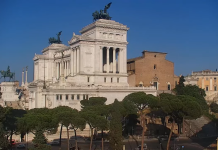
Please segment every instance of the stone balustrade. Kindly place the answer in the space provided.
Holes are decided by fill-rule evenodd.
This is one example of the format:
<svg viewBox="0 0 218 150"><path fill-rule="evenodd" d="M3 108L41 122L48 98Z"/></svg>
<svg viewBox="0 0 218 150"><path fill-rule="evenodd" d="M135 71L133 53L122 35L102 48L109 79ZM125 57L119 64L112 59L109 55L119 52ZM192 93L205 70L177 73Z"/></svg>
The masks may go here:
<svg viewBox="0 0 218 150"><path fill-rule="evenodd" d="M110 86L106 87L95 87L91 86L87 87L79 86L55 86L51 88L54 89L85 89L83 90L88 89L98 90L96 89L101 90L108 90L112 89L110 90L116 90L114 89L119 90L156 90L156 87L155 86L143 87L126 87L116 86L118 87L113 86L109 87Z"/></svg>

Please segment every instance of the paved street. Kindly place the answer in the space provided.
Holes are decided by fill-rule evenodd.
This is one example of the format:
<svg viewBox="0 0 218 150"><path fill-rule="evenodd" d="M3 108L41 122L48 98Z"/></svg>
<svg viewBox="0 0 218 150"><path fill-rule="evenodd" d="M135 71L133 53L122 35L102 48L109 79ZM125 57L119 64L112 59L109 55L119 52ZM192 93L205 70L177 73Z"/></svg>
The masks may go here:
<svg viewBox="0 0 218 150"><path fill-rule="evenodd" d="M178 147L182 148L180 147L184 146L183 150L202 150L204 149L203 145L208 146L208 143L212 143L216 138L208 138L192 140L187 138L182 138L184 139L180 139L177 141L175 141L175 148ZM161 150L159 142L158 139L153 138L151 139L145 139L145 142L150 150ZM124 140L125 149L128 150L134 150L137 146L136 141L135 141L132 139L128 140ZM60 146L52 146L52 150L67 150L67 143L66 139L63 139L61 148ZM78 142L78 146L83 150L88 150L89 148L89 141L84 141L86 142ZM93 148L95 148L95 150L101 150L101 141L93 141ZM166 149L167 141L161 141L163 149L162 150L164 150ZM108 148L109 144L108 142L104 142L104 150L109 150ZM174 141L171 141L170 147L174 148ZM75 144L76 143L72 140L70 140L70 146L72 143L73 147ZM142 141L138 140L138 144L140 144L140 142ZM31 145L31 143L28 144Z"/></svg>

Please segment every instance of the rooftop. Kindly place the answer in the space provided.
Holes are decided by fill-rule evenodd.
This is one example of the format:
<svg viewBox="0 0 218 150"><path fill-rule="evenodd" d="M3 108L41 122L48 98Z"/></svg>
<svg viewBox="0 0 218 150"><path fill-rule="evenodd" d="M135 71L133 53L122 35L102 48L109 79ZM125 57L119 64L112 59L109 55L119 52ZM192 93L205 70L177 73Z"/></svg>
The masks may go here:
<svg viewBox="0 0 218 150"><path fill-rule="evenodd" d="M147 53L157 53L164 54L168 54L164 52L158 52L145 50L142 52L144 55L145 51Z"/></svg>

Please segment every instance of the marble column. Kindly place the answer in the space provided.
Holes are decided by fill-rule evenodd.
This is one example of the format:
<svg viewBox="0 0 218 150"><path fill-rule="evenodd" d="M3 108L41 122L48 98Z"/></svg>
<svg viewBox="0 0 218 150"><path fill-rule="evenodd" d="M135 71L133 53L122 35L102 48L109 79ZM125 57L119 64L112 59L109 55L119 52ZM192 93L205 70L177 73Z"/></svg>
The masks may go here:
<svg viewBox="0 0 218 150"><path fill-rule="evenodd" d="M22 72L22 82L21 86L24 86L24 69Z"/></svg>
<svg viewBox="0 0 218 150"><path fill-rule="evenodd" d="M59 72L58 67L58 63L56 61L56 78L58 78L58 70Z"/></svg>
<svg viewBox="0 0 218 150"><path fill-rule="evenodd" d="M212 77L210 77L210 90L213 90Z"/></svg>
<svg viewBox="0 0 218 150"><path fill-rule="evenodd" d="M102 68L103 70L103 50L102 46L100 46L99 57L100 57L99 60L100 62L99 63L100 67L99 70L101 74L103 72Z"/></svg>
<svg viewBox="0 0 218 150"><path fill-rule="evenodd" d="M109 65L110 67L109 60L109 51L110 47L106 47L107 51L107 73L109 73Z"/></svg>
<svg viewBox="0 0 218 150"><path fill-rule="evenodd" d="M120 74L121 68L120 70L121 65L120 67L121 54L120 51L121 51L119 47L118 52L118 60L117 61L118 65L117 69L118 67L118 71Z"/></svg>
<svg viewBox="0 0 218 150"><path fill-rule="evenodd" d="M126 48L123 48L123 63L122 61L123 65L123 70L124 68L123 73L127 73L127 53Z"/></svg>
<svg viewBox="0 0 218 150"><path fill-rule="evenodd" d="M73 62L74 58L73 55L73 51L72 49L71 54L70 67L70 72L72 77L74 74L74 66L73 68L74 60Z"/></svg>
<svg viewBox="0 0 218 150"><path fill-rule="evenodd" d="M123 68L124 70L123 66L124 68L123 64L124 66L123 61L123 50L124 49L120 48L120 62L119 60L120 66L120 72L118 73L123 73Z"/></svg>
<svg viewBox="0 0 218 150"><path fill-rule="evenodd" d="M80 51L77 47L76 51L77 53L77 68L76 66L77 70L77 73L79 73L79 65L80 67L79 60L79 55Z"/></svg>
<svg viewBox="0 0 218 150"><path fill-rule="evenodd" d="M25 81L25 85L27 85L28 84L27 79L27 71L26 69L26 74Z"/></svg>
<svg viewBox="0 0 218 150"><path fill-rule="evenodd" d="M66 61L66 77L68 74L68 61Z"/></svg>
<svg viewBox="0 0 218 150"><path fill-rule="evenodd" d="M202 89L204 89L204 77L202 77Z"/></svg>
<svg viewBox="0 0 218 150"><path fill-rule="evenodd" d="M59 67L58 65L59 69L59 79L61 75L61 62L59 62Z"/></svg>
<svg viewBox="0 0 218 150"><path fill-rule="evenodd" d="M61 70L61 76L64 76L64 62L65 61L61 60L61 66L60 64Z"/></svg>
<svg viewBox="0 0 218 150"><path fill-rule="evenodd" d="M70 73L70 64L68 59L67 64L67 75L71 74Z"/></svg>
<svg viewBox="0 0 218 150"><path fill-rule="evenodd" d="M73 62L74 62L73 64L74 68L73 66L74 74L75 76L76 72L76 49L74 49L73 52L73 59L74 57Z"/></svg>
<svg viewBox="0 0 218 150"><path fill-rule="evenodd" d="M65 77L65 61L63 61L63 73Z"/></svg>
<svg viewBox="0 0 218 150"><path fill-rule="evenodd" d="M113 73L116 73L116 48L113 48Z"/></svg>

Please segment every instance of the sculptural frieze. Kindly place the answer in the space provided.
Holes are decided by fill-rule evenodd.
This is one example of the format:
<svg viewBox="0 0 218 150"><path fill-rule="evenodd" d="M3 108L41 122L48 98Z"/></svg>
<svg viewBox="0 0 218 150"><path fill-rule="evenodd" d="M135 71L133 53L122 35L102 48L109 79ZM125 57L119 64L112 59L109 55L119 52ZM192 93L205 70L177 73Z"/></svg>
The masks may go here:
<svg viewBox="0 0 218 150"><path fill-rule="evenodd" d="M111 1L110 3L105 6L104 10L102 10L98 11L100 12L96 11L92 14L93 17L93 21L95 21L99 19L102 19L111 20L112 16L111 18L109 14L107 11L110 7L112 3Z"/></svg>

